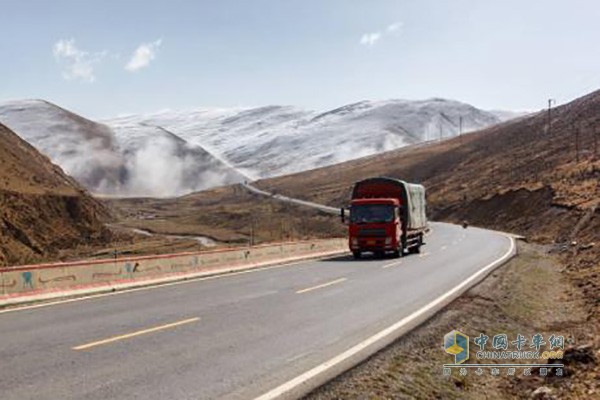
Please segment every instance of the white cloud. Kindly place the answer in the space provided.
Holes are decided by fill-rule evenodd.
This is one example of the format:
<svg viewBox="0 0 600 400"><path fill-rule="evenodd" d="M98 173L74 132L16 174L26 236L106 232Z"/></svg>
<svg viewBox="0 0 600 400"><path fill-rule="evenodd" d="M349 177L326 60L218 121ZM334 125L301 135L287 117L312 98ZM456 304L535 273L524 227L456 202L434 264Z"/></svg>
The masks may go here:
<svg viewBox="0 0 600 400"><path fill-rule="evenodd" d="M369 33L363 34L361 38L360 43L364 45L373 46L381 37L381 33L379 32L372 32L374 33Z"/></svg>
<svg viewBox="0 0 600 400"><path fill-rule="evenodd" d="M55 58L63 67L63 77L67 80L79 80L90 83L95 81L94 69L94 65L103 59L106 55L106 51L91 53L78 49L75 44L75 39L62 39L55 43L53 47L53 53Z"/></svg>
<svg viewBox="0 0 600 400"><path fill-rule="evenodd" d="M402 28L403 27L403 23L401 22L396 22L387 26L386 31L389 33L396 32Z"/></svg>
<svg viewBox="0 0 600 400"><path fill-rule="evenodd" d="M159 39L153 42L141 44L134 52L130 60L125 66L126 71L134 72L149 65L151 61L155 59L157 50L161 45L163 39Z"/></svg>
<svg viewBox="0 0 600 400"><path fill-rule="evenodd" d="M398 32L402 28L403 24L402 22L396 22L387 26L384 30L380 31L372 32L363 34L360 40L360 44L368 46L373 46L385 36L393 34Z"/></svg>

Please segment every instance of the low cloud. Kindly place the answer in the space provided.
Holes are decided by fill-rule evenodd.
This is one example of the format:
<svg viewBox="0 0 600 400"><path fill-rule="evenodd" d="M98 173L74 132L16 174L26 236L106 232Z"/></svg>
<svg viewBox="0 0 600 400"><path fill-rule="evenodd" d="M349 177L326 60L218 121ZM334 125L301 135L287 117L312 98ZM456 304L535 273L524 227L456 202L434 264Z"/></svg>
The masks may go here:
<svg viewBox="0 0 600 400"><path fill-rule="evenodd" d="M386 27L386 32L391 33L399 31L403 26L403 23L401 22L396 22L392 24L391 24Z"/></svg>
<svg viewBox="0 0 600 400"><path fill-rule="evenodd" d="M381 37L381 33L379 32L375 32L373 33L369 33L363 34L361 38L360 43L364 45L373 46Z"/></svg>
<svg viewBox="0 0 600 400"><path fill-rule="evenodd" d="M162 43L162 39L159 39L153 42L141 44L134 52L129 61L125 66L126 71L134 72L146 67L156 58L156 53L158 49Z"/></svg>
<svg viewBox="0 0 600 400"><path fill-rule="evenodd" d="M94 66L106 56L106 51L98 52L89 52L81 50L75 45L75 39L62 39L55 43L53 47L53 54L58 63L63 66L63 78L67 80L77 80L90 83L95 82Z"/></svg>
<svg viewBox="0 0 600 400"><path fill-rule="evenodd" d="M360 45L373 46L379 41L383 38L388 35L396 34L400 31L403 26L403 22L396 22L389 25L382 30L363 34L360 40Z"/></svg>

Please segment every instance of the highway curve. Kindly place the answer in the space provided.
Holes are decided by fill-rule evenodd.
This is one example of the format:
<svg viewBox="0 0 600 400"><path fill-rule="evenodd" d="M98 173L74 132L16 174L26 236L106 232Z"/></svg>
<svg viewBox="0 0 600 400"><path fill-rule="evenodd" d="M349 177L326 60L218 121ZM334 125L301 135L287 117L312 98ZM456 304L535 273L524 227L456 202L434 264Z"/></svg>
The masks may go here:
<svg viewBox="0 0 600 400"><path fill-rule="evenodd" d="M0 312L0 396L3 400L20 399L93 399L124 398L157 399L270 398L278 396L294 397L363 357L365 352L381 346L479 280L514 252L514 242L505 235L475 228L464 229L446 224L432 224L433 230L421 254L398 259L367 259L356 261L346 256L174 284L33 308Z"/></svg>

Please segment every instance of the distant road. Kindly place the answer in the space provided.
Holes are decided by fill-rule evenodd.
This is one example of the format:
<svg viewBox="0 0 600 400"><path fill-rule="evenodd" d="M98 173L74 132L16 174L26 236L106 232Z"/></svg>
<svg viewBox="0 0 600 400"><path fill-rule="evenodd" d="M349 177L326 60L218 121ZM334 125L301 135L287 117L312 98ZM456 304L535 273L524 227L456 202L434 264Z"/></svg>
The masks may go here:
<svg viewBox="0 0 600 400"><path fill-rule="evenodd" d="M278 194L274 194L270 192L262 190L248 183L242 183L241 185L251 192L268 197L269 197L285 202L298 205L312 208L317 209L326 213L335 214L340 214L340 208L331 207L316 203L308 201L293 198Z"/></svg>
<svg viewBox="0 0 600 400"><path fill-rule="evenodd" d="M206 279L191 281L34 308L0 312L0 397L4 400L21 399L239 399L293 397L362 354L391 339L423 317L436 310L481 279L514 252L514 242L502 234L474 228L465 229L447 224L432 224L432 231L421 254L398 259L368 259L357 261L345 256L327 260L310 261Z"/></svg>

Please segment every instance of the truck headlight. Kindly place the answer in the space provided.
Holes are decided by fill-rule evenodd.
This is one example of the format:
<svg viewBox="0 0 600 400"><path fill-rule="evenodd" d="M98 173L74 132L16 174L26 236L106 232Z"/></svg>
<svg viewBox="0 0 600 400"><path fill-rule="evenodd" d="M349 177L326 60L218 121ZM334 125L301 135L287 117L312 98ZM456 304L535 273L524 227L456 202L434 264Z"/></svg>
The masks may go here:
<svg viewBox="0 0 600 400"><path fill-rule="evenodd" d="M358 246L358 239L356 238L352 238L351 242L352 246Z"/></svg>
<svg viewBox="0 0 600 400"><path fill-rule="evenodd" d="M386 245L390 245L392 242L392 237L386 237L385 242Z"/></svg>

